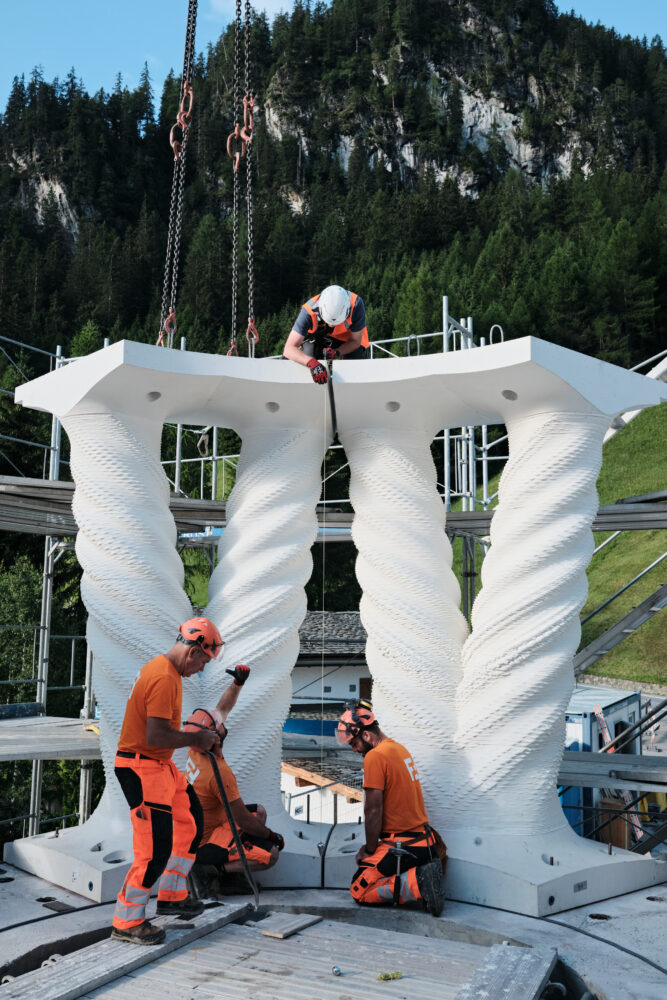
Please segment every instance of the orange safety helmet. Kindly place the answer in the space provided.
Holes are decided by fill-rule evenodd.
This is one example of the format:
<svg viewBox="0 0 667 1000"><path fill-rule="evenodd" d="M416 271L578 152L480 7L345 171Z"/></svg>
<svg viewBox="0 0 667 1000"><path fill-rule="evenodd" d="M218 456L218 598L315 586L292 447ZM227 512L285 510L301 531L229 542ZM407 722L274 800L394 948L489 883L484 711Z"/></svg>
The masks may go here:
<svg viewBox="0 0 667 1000"><path fill-rule="evenodd" d="M227 734L226 726L224 724L221 713L217 709L209 710L202 708L197 708L188 718L182 726L182 732L196 732L202 729L209 730L216 733L220 737L221 743L220 747L216 747L213 752L217 756L222 757L221 746Z"/></svg>
<svg viewBox="0 0 667 1000"><path fill-rule="evenodd" d="M336 732L336 739L341 746L345 746L349 743L364 730L369 728L376 720L372 708L372 704L368 701L358 701L350 704L339 720Z"/></svg>
<svg viewBox="0 0 667 1000"><path fill-rule="evenodd" d="M189 645L198 645L208 655L209 659L214 659L219 653L224 644L218 628L209 620L203 617L191 618L180 626L176 641Z"/></svg>

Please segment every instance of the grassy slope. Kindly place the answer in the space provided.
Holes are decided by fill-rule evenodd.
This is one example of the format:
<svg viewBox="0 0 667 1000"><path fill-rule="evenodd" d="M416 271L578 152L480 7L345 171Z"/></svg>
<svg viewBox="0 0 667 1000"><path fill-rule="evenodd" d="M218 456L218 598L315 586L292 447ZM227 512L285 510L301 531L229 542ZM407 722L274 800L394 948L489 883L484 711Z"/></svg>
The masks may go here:
<svg viewBox="0 0 667 1000"><path fill-rule="evenodd" d="M667 404L641 412L628 426L614 436L604 447L602 468L598 482L600 504L610 504L620 498L667 489ZM589 595L583 614L588 613L652 562L665 551L665 531L630 531L622 534L594 557L588 573ZM667 683L667 614L664 610L591 667L588 673L656 683ZM582 646L589 642L656 590L667 578L667 560L654 569L583 627ZM597 546L609 533L596 534Z"/></svg>

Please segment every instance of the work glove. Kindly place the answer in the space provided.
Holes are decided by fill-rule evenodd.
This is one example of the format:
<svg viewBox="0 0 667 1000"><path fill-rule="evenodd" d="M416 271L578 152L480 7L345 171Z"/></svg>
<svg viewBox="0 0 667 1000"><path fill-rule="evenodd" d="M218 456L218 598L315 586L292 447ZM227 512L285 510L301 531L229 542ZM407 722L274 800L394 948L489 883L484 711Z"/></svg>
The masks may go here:
<svg viewBox="0 0 667 1000"><path fill-rule="evenodd" d="M279 851L282 851L285 845L285 841L283 836L279 832L269 831L269 835L267 839L278 846Z"/></svg>
<svg viewBox="0 0 667 1000"><path fill-rule="evenodd" d="M250 667L243 665L237 665L233 670L229 669L226 669L226 673L233 677L235 685L240 687L243 686L248 677L250 672Z"/></svg>
<svg viewBox="0 0 667 1000"><path fill-rule="evenodd" d="M315 358L311 358L308 362L307 365L311 371L311 375L314 382L318 384L326 384L328 379L325 367Z"/></svg>
<svg viewBox="0 0 667 1000"><path fill-rule="evenodd" d="M324 359L328 361L332 361L340 358L340 354L339 351L331 347L326 347L324 350Z"/></svg>

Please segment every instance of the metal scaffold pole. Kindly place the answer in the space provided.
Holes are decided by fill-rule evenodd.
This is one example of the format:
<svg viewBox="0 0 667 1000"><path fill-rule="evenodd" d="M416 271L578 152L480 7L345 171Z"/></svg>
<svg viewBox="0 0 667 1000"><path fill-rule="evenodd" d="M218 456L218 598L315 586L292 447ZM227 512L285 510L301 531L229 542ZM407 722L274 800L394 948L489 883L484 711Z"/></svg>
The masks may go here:
<svg viewBox="0 0 667 1000"><path fill-rule="evenodd" d="M81 760L79 804L79 825L85 823L89 817L90 813L92 790L92 776L93 762L89 760ZM92 718L94 710L94 699L92 683L93 663L93 656L92 649L88 646L86 652L86 668L84 694L84 703L81 713L82 717L87 719Z"/></svg>
<svg viewBox="0 0 667 1000"><path fill-rule="evenodd" d="M38 666L36 700L41 706L41 711L46 715L48 684L53 582L55 560L54 556L58 543L58 539L47 535L45 541L39 639ZM40 759L33 761L28 836L37 835L40 831L41 800L43 763ZM49 481L59 480L60 453L62 428L59 421L54 417L52 421L49 460ZM56 350L55 365L56 369L60 367L62 362L62 349L59 345Z"/></svg>

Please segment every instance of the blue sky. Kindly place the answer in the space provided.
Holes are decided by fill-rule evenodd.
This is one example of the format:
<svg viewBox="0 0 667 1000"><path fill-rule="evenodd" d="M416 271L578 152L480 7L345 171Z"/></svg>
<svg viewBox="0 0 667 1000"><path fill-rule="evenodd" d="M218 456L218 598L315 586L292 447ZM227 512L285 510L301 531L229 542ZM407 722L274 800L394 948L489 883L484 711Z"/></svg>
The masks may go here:
<svg viewBox="0 0 667 1000"><path fill-rule="evenodd" d="M4 110L13 77L24 73L27 77L34 65L41 65L46 79L64 78L72 65L90 93L101 88L111 91L118 71L129 88L136 87L144 61L148 64L156 93L160 94L162 83L170 68L181 71L187 0L25 0L21 2L2 0L3 56L0 66L0 109ZM587 20L613 26L620 34L645 35L650 39L658 33L667 41L667 0L557 0L558 10L565 11L572 9ZM234 13L234 0L200 0L197 33L198 51L217 38ZM291 9L292 0L254 0L254 7L266 10L271 19L278 11Z"/></svg>

